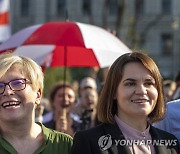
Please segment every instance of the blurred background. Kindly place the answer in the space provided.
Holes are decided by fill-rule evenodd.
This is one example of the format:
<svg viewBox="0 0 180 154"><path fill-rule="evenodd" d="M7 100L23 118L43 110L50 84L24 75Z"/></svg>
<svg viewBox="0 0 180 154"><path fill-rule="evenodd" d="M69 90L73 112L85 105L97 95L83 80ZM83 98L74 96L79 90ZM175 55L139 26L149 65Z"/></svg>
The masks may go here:
<svg viewBox="0 0 180 154"><path fill-rule="evenodd" d="M20 30L31 25L40 24L50 21L75 21L99 26L106 29L118 37L132 50L141 50L141 51L149 54L156 62L159 67L164 79L169 79L174 80L180 68L180 4L180 0L150 0L152 1L144 0L9 0L9 21L8 23L11 35ZM67 79L71 81L75 80L80 81L85 76L91 76L95 78L98 76L97 80L101 80L102 71L90 68L70 68L67 72ZM48 90L50 86L62 77L62 68L47 68L45 72L45 90ZM1 43L5 40L1 39ZM4 0L0 0L0 2ZM48 31L47 36L48 38Z"/></svg>

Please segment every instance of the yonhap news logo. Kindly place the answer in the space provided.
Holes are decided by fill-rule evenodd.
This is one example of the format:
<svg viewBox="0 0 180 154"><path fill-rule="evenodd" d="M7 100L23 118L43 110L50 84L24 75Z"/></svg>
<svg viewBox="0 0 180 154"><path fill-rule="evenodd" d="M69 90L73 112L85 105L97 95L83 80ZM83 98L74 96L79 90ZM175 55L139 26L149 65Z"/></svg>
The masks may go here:
<svg viewBox="0 0 180 154"><path fill-rule="evenodd" d="M123 139L121 140L113 140L115 141L115 145L118 146L118 145L121 146L130 146L135 145L139 146L143 145L148 146L146 145L161 146L176 146L178 144L178 140L167 140L163 139L151 140L150 139L144 140L129 140Z"/></svg>
<svg viewBox="0 0 180 154"><path fill-rule="evenodd" d="M106 134L108 135L101 136L98 141L98 144L100 148L102 151L106 150L112 146L112 139L110 134Z"/></svg>
<svg viewBox="0 0 180 154"><path fill-rule="evenodd" d="M148 146L146 145L161 146L176 146L178 144L178 140L174 139L175 140L171 139L173 140L166 139L168 140L164 139L160 139L154 140L156 139L151 140L147 140L141 139L143 140L138 140L122 139L116 139L112 140L112 138L110 134L106 134L108 135L104 135L99 138L98 143L99 146L102 151L104 151L110 148L112 145L113 143L116 146L130 146L135 145L140 146L144 145Z"/></svg>

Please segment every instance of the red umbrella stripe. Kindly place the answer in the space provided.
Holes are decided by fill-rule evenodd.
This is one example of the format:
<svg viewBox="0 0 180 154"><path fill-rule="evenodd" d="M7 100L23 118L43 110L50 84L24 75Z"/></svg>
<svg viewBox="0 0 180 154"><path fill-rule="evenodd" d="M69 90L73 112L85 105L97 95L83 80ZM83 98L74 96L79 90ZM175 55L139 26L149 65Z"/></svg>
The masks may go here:
<svg viewBox="0 0 180 154"><path fill-rule="evenodd" d="M38 44L52 44L60 46L74 46L85 47L81 32L76 24L72 22L49 22L51 23L44 24L40 27L34 32L29 37L23 44L23 45Z"/></svg>

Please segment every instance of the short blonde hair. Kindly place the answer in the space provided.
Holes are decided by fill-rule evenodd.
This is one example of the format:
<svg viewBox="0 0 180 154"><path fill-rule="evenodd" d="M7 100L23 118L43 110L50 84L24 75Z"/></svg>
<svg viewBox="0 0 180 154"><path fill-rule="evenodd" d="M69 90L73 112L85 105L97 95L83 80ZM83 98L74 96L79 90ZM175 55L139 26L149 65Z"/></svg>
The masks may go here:
<svg viewBox="0 0 180 154"><path fill-rule="evenodd" d="M131 62L137 62L142 64L148 70L149 70L155 80L155 85L157 89L158 93L158 97L157 102L154 109L149 115L150 122L154 122L158 121L162 119L165 113L165 107L163 91L162 86L162 78L159 70L157 66L153 60L147 55L143 53L138 52L134 52L132 53L128 53L121 56L113 63L109 71L104 85L102 89L100 94L99 99L97 106L97 113L98 119L100 122L107 123L114 123L114 115L117 114L117 103L114 99L115 94L117 90L117 88L122 78L123 74L123 70L125 65Z"/></svg>
<svg viewBox="0 0 180 154"><path fill-rule="evenodd" d="M0 55L0 78L2 78L5 74L12 66L16 64L22 66L23 68L23 72L27 77L30 81L31 81L33 90L39 90L39 89L43 91L44 85L44 76L41 67L35 62L31 59L27 57L15 55L11 53L5 53Z"/></svg>

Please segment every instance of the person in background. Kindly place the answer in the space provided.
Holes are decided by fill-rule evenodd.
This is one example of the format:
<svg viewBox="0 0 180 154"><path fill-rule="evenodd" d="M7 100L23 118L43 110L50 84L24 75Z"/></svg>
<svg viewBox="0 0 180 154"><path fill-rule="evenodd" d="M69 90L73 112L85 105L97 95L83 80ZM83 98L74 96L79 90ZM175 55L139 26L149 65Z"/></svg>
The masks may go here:
<svg viewBox="0 0 180 154"><path fill-rule="evenodd" d="M172 100L174 101L167 102L166 107L167 105L167 110L165 116L162 120L158 122L153 124L154 127L158 128L173 134L174 135L178 138L180 144L180 111L179 113L180 107L180 99L176 99L178 100Z"/></svg>
<svg viewBox="0 0 180 154"><path fill-rule="evenodd" d="M94 79L90 77L86 77L82 79L80 83L79 90L79 96L81 97L82 90L83 91L86 89L93 89L97 91L97 85L95 79Z"/></svg>
<svg viewBox="0 0 180 154"><path fill-rule="evenodd" d="M76 97L78 96L79 84L80 83L76 80L74 80L71 84L72 87L75 93Z"/></svg>
<svg viewBox="0 0 180 154"><path fill-rule="evenodd" d="M42 124L43 120L43 115L44 115L50 112L51 110L50 104L48 99L46 98L41 98L41 100L40 104L38 104L35 110L35 121L37 122L41 122Z"/></svg>
<svg viewBox="0 0 180 154"><path fill-rule="evenodd" d="M151 125L151 123L158 121L164 116L165 110L165 106L162 85L162 78L159 69L155 63L148 55L138 52L133 52L131 53L127 53L121 56L111 65L105 82L100 94L97 106L97 114L99 121L103 123L89 130L80 131L75 134L71 151L71 154L100 154L104 153L109 154L131 154L129 153L136 154L180 154L178 139L172 134L156 128Z"/></svg>
<svg viewBox="0 0 180 154"><path fill-rule="evenodd" d="M0 57L0 153L3 154L51 154L49 153L57 154L61 153L65 154L69 154L72 143L72 137L63 133L51 130L46 127L40 123L35 123L35 108L40 104L43 90L43 81L44 77L40 66L35 63L32 59L26 57L14 55L9 53L5 54L1 54Z"/></svg>
<svg viewBox="0 0 180 154"><path fill-rule="evenodd" d="M87 102L88 96L85 99L85 95L89 95L88 92L92 90L97 91L97 85L95 79L91 77L84 77L81 81L79 85L79 97L78 97L74 106L74 108L71 114L70 115L73 120L73 128L74 132L85 129L91 126L92 122L90 122L92 117L92 114L95 115L95 109L92 113L91 111L92 109L88 110L90 109L87 110L87 108L82 106L82 102ZM91 101L94 102L96 102L96 99L92 99L92 97L91 96ZM84 92L84 101L81 100L83 94ZM94 121L94 116L93 119L92 121ZM95 95L97 94L93 94L91 95ZM94 93L96 93L95 91ZM94 98L96 98L95 96ZM90 96L89 97L90 99ZM90 120L87 120L88 119Z"/></svg>
<svg viewBox="0 0 180 154"><path fill-rule="evenodd" d="M173 98L172 99L173 95L173 94L176 88L176 83L174 81L170 80L164 80L163 83L163 88L165 100L165 102L171 101Z"/></svg>
<svg viewBox="0 0 180 154"><path fill-rule="evenodd" d="M83 91L87 89L93 89L97 91L97 85L95 79L94 79L91 77L84 77L81 81L79 87L79 95L76 101L76 103L75 108L77 105L78 107L81 101L81 96Z"/></svg>
<svg viewBox="0 0 180 154"><path fill-rule="evenodd" d="M38 122L42 123L43 119L43 118L44 107L41 103L37 105L35 111L35 122Z"/></svg>
<svg viewBox="0 0 180 154"><path fill-rule="evenodd" d="M176 84L176 88L173 95L173 100L180 99L180 71L179 71L175 79Z"/></svg>
<svg viewBox="0 0 180 154"><path fill-rule="evenodd" d="M96 114L96 109L98 98L98 94L96 90L89 88L90 89L85 89L81 94L81 98L80 100L81 102L75 106L70 115L72 117L73 121L73 127L75 132L81 130L87 129L95 126Z"/></svg>
<svg viewBox="0 0 180 154"><path fill-rule="evenodd" d="M49 100L52 107L52 112L51 112L47 115L43 117L44 121L43 122L46 127L63 132L64 132L72 136L73 136L74 132L72 128L72 121L69 115L72 110L74 106L75 100L76 100L75 93L70 84L61 82L55 84L50 92L49 96Z"/></svg>

